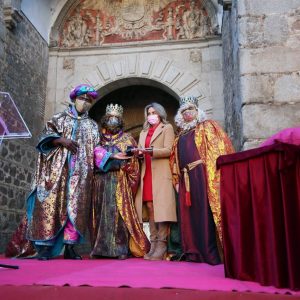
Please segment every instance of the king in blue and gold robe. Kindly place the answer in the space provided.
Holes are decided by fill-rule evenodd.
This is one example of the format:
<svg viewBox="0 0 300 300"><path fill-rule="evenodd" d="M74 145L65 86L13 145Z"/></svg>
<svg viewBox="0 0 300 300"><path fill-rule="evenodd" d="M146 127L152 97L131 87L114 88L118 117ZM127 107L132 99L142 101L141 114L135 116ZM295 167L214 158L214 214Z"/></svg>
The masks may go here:
<svg viewBox="0 0 300 300"><path fill-rule="evenodd" d="M79 237L78 243L82 241L88 224L89 212L91 200L91 183L93 178L94 166L94 149L99 141L99 133L97 123L90 119L87 112L82 115L78 115L74 105L70 105L70 107L64 111L55 115L47 123L37 146L39 152L35 176L31 192L27 200L27 211L26 215L14 236L8 246L6 253L9 256L26 256L34 253L33 243L38 250L40 246L48 245L52 246L52 256L58 255L62 250L64 239L69 238L64 235L64 229L67 223L74 227ZM57 147L52 146L52 141L60 137L70 139L77 142L79 146L76 154L72 154L67 148L61 146ZM25 233L26 239L21 238Z"/></svg>

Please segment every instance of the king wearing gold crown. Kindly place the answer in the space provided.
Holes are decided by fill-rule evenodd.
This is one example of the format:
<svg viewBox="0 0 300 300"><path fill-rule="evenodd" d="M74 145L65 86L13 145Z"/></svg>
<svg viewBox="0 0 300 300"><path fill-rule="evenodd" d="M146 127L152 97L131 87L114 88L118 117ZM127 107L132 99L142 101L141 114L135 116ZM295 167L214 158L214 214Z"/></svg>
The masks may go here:
<svg viewBox="0 0 300 300"><path fill-rule="evenodd" d="M179 218L182 253L173 259L184 259L188 261L203 262L213 265L220 264L222 260L221 233L221 215L220 210L219 187L220 176L219 172L216 168L216 159L221 155L232 153L234 150L230 140L221 127L214 120L208 120L205 112L199 108L197 98L190 96L180 98L180 107L175 117L175 122L179 128L180 132L174 143L170 159L171 166L173 177L173 183L178 193L179 203Z"/></svg>
<svg viewBox="0 0 300 300"><path fill-rule="evenodd" d="M100 124L100 141L99 146L95 148L94 156L96 168L92 200L91 238L92 248L91 256L96 258L99 257L110 257L124 259L131 253L135 256L142 256L148 252L150 246L137 217L133 201L138 185L140 174L139 164L136 155L128 159L115 159L116 154L124 153L130 149L136 147L136 143L131 135L123 131L124 126L123 117L123 106L116 104L109 104L106 108L106 113L102 118Z"/></svg>

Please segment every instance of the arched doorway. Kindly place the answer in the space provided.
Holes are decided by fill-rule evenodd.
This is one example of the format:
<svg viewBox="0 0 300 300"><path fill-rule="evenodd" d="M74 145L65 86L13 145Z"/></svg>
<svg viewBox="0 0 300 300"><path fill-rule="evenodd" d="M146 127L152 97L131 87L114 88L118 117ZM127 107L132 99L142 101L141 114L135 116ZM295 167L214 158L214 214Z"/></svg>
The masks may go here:
<svg viewBox="0 0 300 300"><path fill-rule="evenodd" d="M168 121L174 125L174 117L179 106L178 96L173 93L166 87L156 82L150 80L140 79L138 84L136 79L135 79L131 82L127 80L120 80L109 85L104 88L99 90L100 98L90 111L90 115L98 124L101 118L105 113L106 106L111 103L123 105L124 111L125 131L130 132L136 140L137 139L141 130L144 122L144 107L152 102L158 102L166 109L168 116Z"/></svg>
<svg viewBox="0 0 300 300"><path fill-rule="evenodd" d="M77 85L83 83L89 83L100 92L102 103L112 101L115 96L119 98L123 97L123 91L119 94L112 94L117 90L127 87L137 93L137 88L131 86L150 86L163 91L174 100L178 100L180 96L194 96L198 98L199 104L208 115L222 124L224 120L222 57L221 39L217 32L217 11L212 0L185 1L184 6L180 0L172 1L107 1L78 0L67 1L53 25L51 36L52 42L50 48L49 70L45 119L49 118L55 113L62 110L64 105L68 105L68 92ZM145 30L145 35L139 36L137 30L131 38L130 32L134 32L119 22L122 15L136 17L135 8L141 8L142 4L148 9L144 10L151 18L144 16L145 22L140 24ZM184 24L195 16L202 20L195 28L190 28L190 22ZM96 113L99 103L91 110L91 115L97 119ZM171 111L167 108L171 122L176 109ZM125 117L127 120L127 111L132 112L129 106L125 105ZM107 33L109 25L115 28L113 32ZM129 120L137 114L136 109L130 116ZM154 89L148 89L148 94L153 94ZM143 116L141 107L138 115ZM140 103L141 99L133 100ZM127 122L127 128L132 124ZM78 31L74 27L83 29ZM133 2L133 6L127 4ZM148 20L151 24L147 25Z"/></svg>

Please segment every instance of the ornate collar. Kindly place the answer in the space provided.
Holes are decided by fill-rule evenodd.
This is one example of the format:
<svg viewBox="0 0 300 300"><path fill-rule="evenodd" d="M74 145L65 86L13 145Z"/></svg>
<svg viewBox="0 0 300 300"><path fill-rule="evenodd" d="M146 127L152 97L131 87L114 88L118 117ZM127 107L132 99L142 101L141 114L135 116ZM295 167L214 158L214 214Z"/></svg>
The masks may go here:
<svg viewBox="0 0 300 300"><path fill-rule="evenodd" d="M78 113L74 105L70 104L68 108L68 109L65 110L66 114L70 116L71 118L79 120L85 119L89 118L88 113L88 112L83 113L82 115L78 115Z"/></svg>
<svg viewBox="0 0 300 300"><path fill-rule="evenodd" d="M112 145L123 140L121 139L125 136L123 131L121 130L119 133L115 134L103 133L103 131L100 135L100 140L102 145Z"/></svg>

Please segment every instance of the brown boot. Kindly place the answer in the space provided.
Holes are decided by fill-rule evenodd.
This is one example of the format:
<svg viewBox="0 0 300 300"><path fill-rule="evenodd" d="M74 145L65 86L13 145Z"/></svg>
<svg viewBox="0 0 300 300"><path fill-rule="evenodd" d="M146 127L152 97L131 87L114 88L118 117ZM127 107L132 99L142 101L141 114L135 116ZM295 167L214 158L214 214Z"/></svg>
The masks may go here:
<svg viewBox="0 0 300 300"><path fill-rule="evenodd" d="M157 245L157 241L151 241L151 245L150 250L147 254L145 254L143 258L147 260L150 260L152 256L155 251L156 245Z"/></svg>
<svg viewBox="0 0 300 300"><path fill-rule="evenodd" d="M156 244L155 250L151 257L148 259L153 260L163 260L167 252L167 242L165 241L157 241L157 246Z"/></svg>
<svg viewBox="0 0 300 300"><path fill-rule="evenodd" d="M156 247L158 234L157 225L154 221L155 220L149 220L150 238L151 246L150 251L146 254L144 255L144 259L149 260L152 255L154 252Z"/></svg>
<svg viewBox="0 0 300 300"><path fill-rule="evenodd" d="M158 234L157 245L156 245L154 253L151 255L150 260L163 260L167 252L167 238L169 226L168 223L164 222L159 222L158 225Z"/></svg>

